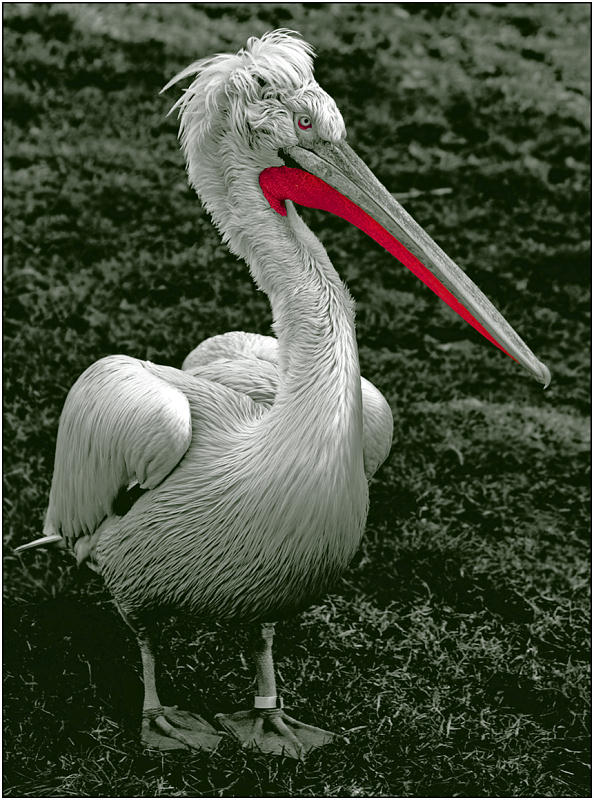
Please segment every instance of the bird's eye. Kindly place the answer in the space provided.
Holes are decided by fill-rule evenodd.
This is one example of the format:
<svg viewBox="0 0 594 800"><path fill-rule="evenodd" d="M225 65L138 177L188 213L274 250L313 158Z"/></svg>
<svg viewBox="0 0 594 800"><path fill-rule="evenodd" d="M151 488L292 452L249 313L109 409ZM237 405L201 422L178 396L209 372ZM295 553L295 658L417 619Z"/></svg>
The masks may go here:
<svg viewBox="0 0 594 800"><path fill-rule="evenodd" d="M300 115L297 119L297 123L299 128L303 130L308 130L312 128L312 122L310 117L306 115Z"/></svg>

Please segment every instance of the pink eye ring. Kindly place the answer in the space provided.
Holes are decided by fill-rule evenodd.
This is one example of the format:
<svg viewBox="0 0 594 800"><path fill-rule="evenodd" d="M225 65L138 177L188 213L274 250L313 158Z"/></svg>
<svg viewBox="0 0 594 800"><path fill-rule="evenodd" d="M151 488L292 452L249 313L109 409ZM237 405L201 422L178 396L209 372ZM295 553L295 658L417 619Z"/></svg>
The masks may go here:
<svg viewBox="0 0 594 800"><path fill-rule="evenodd" d="M306 115L300 115L297 120L298 127L303 130L308 130L312 128L312 122L310 117Z"/></svg>

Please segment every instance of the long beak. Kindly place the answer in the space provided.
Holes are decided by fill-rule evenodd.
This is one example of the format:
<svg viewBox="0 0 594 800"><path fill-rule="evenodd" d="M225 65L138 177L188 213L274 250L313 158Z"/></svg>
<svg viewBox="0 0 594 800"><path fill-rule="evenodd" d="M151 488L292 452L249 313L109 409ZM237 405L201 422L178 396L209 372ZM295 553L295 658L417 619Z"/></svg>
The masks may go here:
<svg viewBox="0 0 594 800"><path fill-rule="evenodd" d="M272 207L281 214L287 214L283 201L289 199L303 206L330 211L357 226L402 262L456 312L491 342L525 367L546 388L550 382L550 371L537 358L483 293L414 220L378 180L363 162L345 142L334 144L323 142L310 149L295 146L285 151L300 168L276 167L265 169L260 175L260 185Z"/></svg>

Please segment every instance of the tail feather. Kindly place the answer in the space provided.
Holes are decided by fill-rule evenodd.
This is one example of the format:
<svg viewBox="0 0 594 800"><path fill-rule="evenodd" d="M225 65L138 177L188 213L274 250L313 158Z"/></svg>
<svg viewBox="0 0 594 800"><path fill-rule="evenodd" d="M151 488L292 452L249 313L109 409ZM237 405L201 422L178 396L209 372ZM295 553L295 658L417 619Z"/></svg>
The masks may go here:
<svg viewBox="0 0 594 800"><path fill-rule="evenodd" d="M15 548L14 552L17 553L30 549L56 543L64 541L61 536L57 534L49 534Z"/></svg>

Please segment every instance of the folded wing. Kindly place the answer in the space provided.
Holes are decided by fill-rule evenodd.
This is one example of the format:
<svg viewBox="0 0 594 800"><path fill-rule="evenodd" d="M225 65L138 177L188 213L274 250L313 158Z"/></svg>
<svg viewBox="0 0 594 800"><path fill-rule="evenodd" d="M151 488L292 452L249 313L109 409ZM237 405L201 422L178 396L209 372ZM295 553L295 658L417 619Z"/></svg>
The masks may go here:
<svg viewBox="0 0 594 800"><path fill-rule="evenodd" d="M280 380L278 365L278 341L273 337L239 331L235 331L209 338L196 347L184 360L182 369L194 375L219 383L249 396L255 401L268 407L273 404ZM392 444L393 418L389 405L379 390L369 381L361 377L363 409L363 452L366 477L370 478L387 458Z"/></svg>
<svg viewBox="0 0 594 800"><path fill-rule="evenodd" d="M79 537L92 534L104 518L113 513L113 504L120 491L135 483L146 489L154 488L166 478L179 462L190 445L192 431L189 402L184 394L151 371L151 363L124 356L110 356L95 363L82 374L68 394L60 420L57 439L54 471L44 531L45 535L59 534L71 544Z"/></svg>

